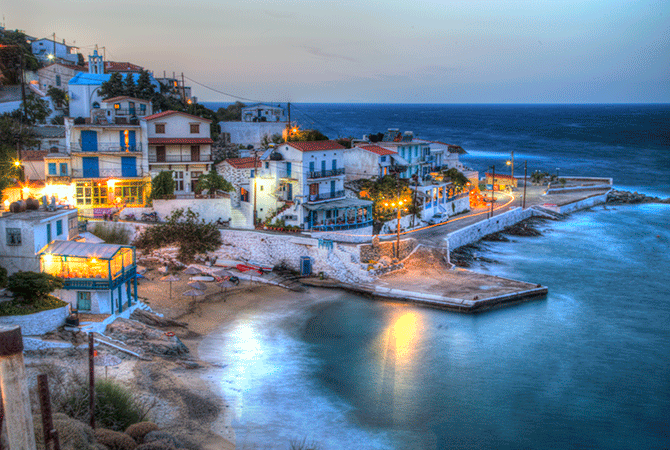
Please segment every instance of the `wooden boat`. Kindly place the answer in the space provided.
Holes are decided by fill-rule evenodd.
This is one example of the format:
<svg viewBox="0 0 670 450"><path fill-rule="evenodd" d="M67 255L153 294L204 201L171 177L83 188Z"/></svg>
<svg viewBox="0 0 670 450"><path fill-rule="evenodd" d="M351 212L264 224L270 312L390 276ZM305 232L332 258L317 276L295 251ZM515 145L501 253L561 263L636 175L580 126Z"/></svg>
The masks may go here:
<svg viewBox="0 0 670 450"><path fill-rule="evenodd" d="M257 270L259 270L263 272L271 272L273 268L274 267L266 264L262 264L254 261L249 261L245 264Z"/></svg>
<svg viewBox="0 0 670 450"><path fill-rule="evenodd" d="M197 281L208 282L212 282L214 281L214 277L210 276L202 275L198 276L193 276L188 279L191 281Z"/></svg>
<svg viewBox="0 0 670 450"><path fill-rule="evenodd" d="M214 262L214 266L218 267L229 268L233 268L237 266L237 265L241 263L241 261L225 259L217 259L215 263Z"/></svg>
<svg viewBox="0 0 670 450"><path fill-rule="evenodd" d="M245 264L239 264L235 267L241 272L256 271L259 275L263 275L263 271L256 267Z"/></svg>

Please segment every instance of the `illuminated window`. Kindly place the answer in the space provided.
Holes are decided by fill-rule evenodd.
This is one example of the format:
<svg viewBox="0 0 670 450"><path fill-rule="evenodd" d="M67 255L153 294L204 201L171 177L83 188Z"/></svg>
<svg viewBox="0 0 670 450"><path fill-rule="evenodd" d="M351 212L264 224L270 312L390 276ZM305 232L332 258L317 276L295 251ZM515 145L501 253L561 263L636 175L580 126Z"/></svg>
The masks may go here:
<svg viewBox="0 0 670 450"><path fill-rule="evenodd" d="M199 133L199 130L200 124L194 123L196 124L190 124L190 132L191 134L195 134Z"/></svg>
<svg viewBox="0 0 670 450"><path fill-rule="evenodd" d="M158 134L164 134L165 132L165 124L157 124L159 123L155 124L155 133Z"/></svg>

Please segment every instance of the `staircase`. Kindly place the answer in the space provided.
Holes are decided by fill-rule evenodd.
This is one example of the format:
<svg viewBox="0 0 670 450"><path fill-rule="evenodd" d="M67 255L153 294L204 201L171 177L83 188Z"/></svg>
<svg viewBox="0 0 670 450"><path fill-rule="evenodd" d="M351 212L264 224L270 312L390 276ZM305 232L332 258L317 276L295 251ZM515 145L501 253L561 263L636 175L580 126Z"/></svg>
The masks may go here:
<svg viewBox="0 0 670 450"><path fill-rule="evenodd" d="M240 228L244 229L248 228L247 219L244 213L240 209L232 207L231 210L231 217L230 228Z"/></svg>
<svg viewBox="0 0 670 450"><path fill-rule="evenodd" d="M267 220L268 223L271 223L274 219L279 218L280 215L294 205L294 202L290 201L288 201L280 208L270 217Z"/></svg>

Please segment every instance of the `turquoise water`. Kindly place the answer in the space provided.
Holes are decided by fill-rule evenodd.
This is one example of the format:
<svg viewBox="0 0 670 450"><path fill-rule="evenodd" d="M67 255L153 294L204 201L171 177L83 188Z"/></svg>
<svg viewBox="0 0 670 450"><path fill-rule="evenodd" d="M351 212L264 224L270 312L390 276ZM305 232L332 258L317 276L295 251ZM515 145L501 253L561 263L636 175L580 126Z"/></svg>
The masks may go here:
<svg viewBox="0 0 670 450"><path fill-rule="evenodd" d="M286 448L289 439L304 438L318 442L323 449L437 449L522 448L545 449L593 448L612 449L668 448L670 440L670 307L669 280L670 206L648 205L632 207L600 207L574 214L566 220L543 224L543 238L512 238L512 242L487 244L484 256L501 262L475 268L479 271L548 285L548 298L472 316L367 299L332 291L316 291L311 298L271 303L237 318L233 323L208 337L199 350L205 358L226 366L209 374L220 382L221 391L233 409L239 448Z"/></svg>

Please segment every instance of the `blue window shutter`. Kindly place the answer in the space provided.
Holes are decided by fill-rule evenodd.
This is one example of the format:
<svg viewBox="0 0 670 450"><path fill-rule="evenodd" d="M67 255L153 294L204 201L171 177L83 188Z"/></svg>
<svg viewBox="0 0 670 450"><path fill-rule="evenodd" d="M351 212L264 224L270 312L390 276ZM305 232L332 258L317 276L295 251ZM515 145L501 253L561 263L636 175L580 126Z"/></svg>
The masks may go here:
<svg viewBox="0 0 670 450"><path fill-rule="evenodd" d="M81 141L82 151L92 152L93 151L97 151L98 148L97 143L97 132L92 130L81 130Z"/></svg>
<svg viewBox="0 0 670 450"><path fill-rule="evenodd" d="M56 235L59 236L63 233L62 220L58 220L56 223Z"/></svg>
<svg viewBox="0 0 670 450"><path fill-rule="evenodd" d="M309 164L309 170L310 172L314 172L315 166L315 164L312 160Z"/></svg>
<svg viewBox="0 0 670 450"><path fill-rule="evenodd" d="M56 168L56 163L48 163L48 171L49 175L57 175Z"/></svg>
<svg viewBox="0 0 670 450"><path fill-rule="evenodd" d="M136 158L134 157L121 157L122 167L122 177L137 177L137 173Z"/></svg>
<svg viewBox="0 0 670 450"><path fill-rule="evenodd" d="M51 225L49 222L46 227L47 235L47 243L48 245L51 241Z"/></svg>
<svg viewBox="0 0 670 450"><path fill-rule="evenodd" d="M337 161L338 160L334 159L332 161L332 170L336 170L337 168Z"/></svg>
<svg viewBox="0 0 670 450"><path fill-rule="evenodd" d="M63 176L67 176L67 163L60 163L60 175Z"/></svg>

